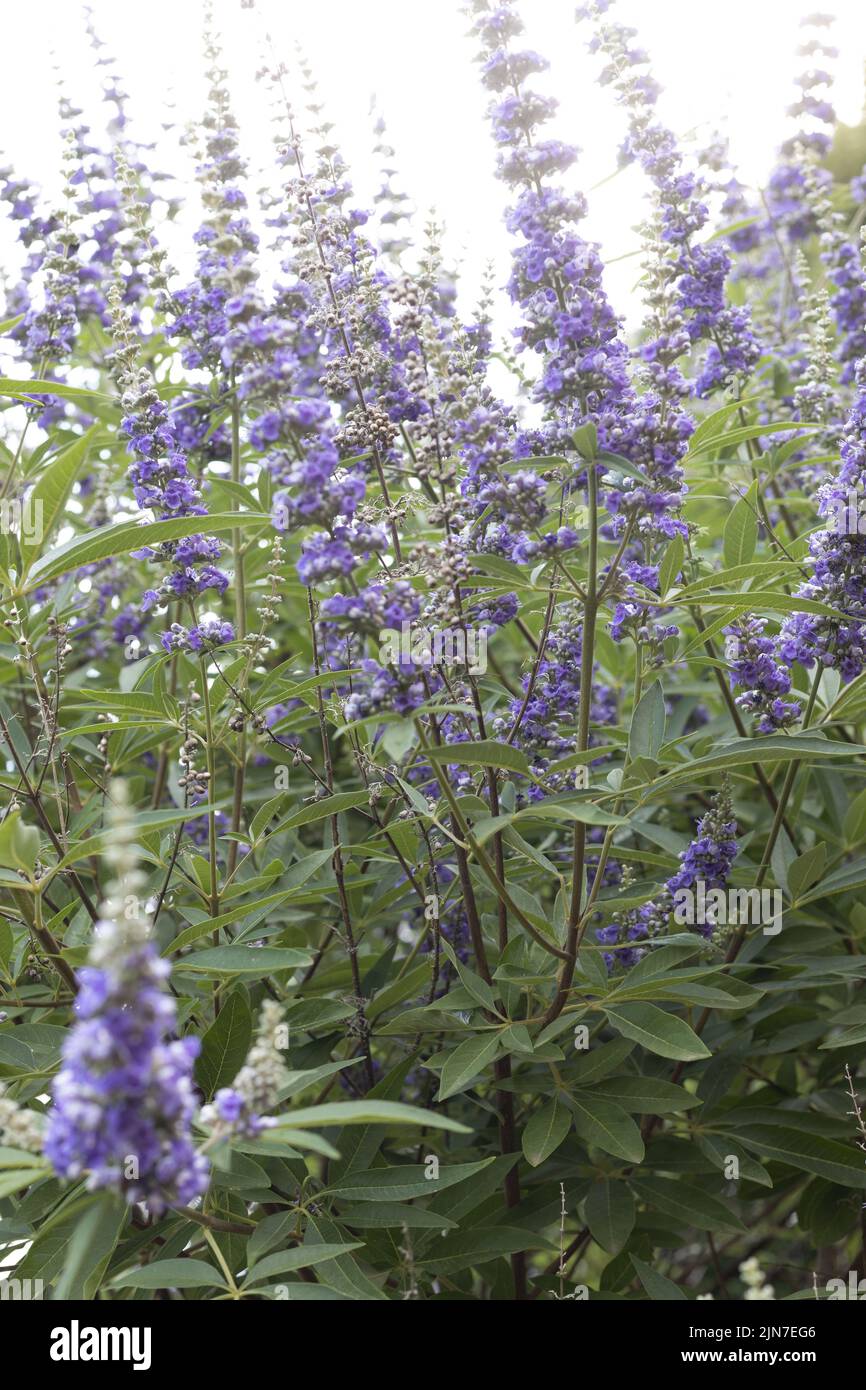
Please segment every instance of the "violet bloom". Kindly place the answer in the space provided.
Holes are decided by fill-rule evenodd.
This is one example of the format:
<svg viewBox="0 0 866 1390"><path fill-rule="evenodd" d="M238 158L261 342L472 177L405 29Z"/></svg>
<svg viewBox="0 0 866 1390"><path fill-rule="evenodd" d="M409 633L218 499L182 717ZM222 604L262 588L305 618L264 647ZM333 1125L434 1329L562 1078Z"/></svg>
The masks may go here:
<svg viewBox="0 0 866 1390"><path fill-rule="evenodd" d="M550 632L531 690L528 677L523 678L524 695L511 701L509 719L495 721L494 730L498 737L506 737L515 721L519 720L518 731L513 741L527 756L534 772L543 774L550 763L574 752L581 699L582 617L578 605L569 603L561 606L557 613L557 622ZM589 693L591 721L596 724L612 724L616 718L616 700L613 690L594 679ZM574 787L569 775L564 773L558 785L563 790ZM539 799L544 793L533 787L528 794L531 799Z"/></svg>
<svg viewBox="0 0 866 1390"><path fill-rule="evenodd" d="M727 786L712 798L711 808L698 822L696 836L680 856L680 868L666 883L665 888L672 895L683 889L693 890L700 884L704 890L725 888L738 850L736 838L737 826L733 815ZM700 934L708 938L712 936L716 926L715 921L709 920L696 926Z"/></svg>
<svg viewBox="0 0 866 1390"><path fill-rule="evenodd" d="M861 511L866 481L866 359L860 359L855 372L856 394L840 444L841 466L837 475L823 484L819 492L819 511L827 523L826 528L812 533L809 540L810 578L798 588L796 596L823 602L845 615L842 619L808 612L790 614L783 622L779 642L779 655L785 663L797 662L810 669L817 661L821 666L838 670L845 682L854 679L866 667L866 528Z"/></svg>
<svg viewBox="0 0 866 1390"><path fill-rule="evenodd" d="M499 175L514 191L516 200L507 217L509 230L521 239L514 253L509 291L523 318L516 335L522 348L542 355L542 372L534 393L568 433L591 416L601 427L602 444L609 446L604 432L630 392L627 372L628 350L620 335L620 325L601 286L603 269L597 246L582 239L577 229L586 212L585 200L550 181L568 169L578 155L573 147L543 137L538 130L554 111L556 102L526 86L528 79L548 68L548 62L536 52L512 47L524 26L512 3L492 5L483 0L472 0L473 32L480 41L482 81L493 96L489 113L499 151Z"/></svg>
<svg viewBox="0 0 866 1390"><path fill-rule="evenodd" d="M739 848L736 841L737 825L734 819L728 789L727 785L713 797L710 810L698 821L695 837L680 855L680 868L666 883L657 898L623 913L615 914L609 923L595 931L598 944L616 949L603 953L609 973L617 967L629 969L646 954L646 947L640 945L665 933L674 905L674 895L681 891L725 889ZM709 918L695 926L698 933L709 940L714 934L716 922Z"/></svg>
<svg viewBox="0 0 866 1390"><path fill-rule="evenodd" d="M726 304L725 285L731 261L722 241L699 242L695 239L708 222L709 212L703 200L704 191L696 175L687 170L673 133L655 118L654 109L658 89L635 70L647 65L647 54L633 44L635 30L604 19L612 0L590 0L578 10L578 19L591 19L595 26L590 48L602 52L609 62L600 79L617 89L630 121L624 159L637 159L657 190L661 217L660 237L671 249L677 275L675 297L692 344L708 343L700 373L694 383L694 393L700 397L743 380L751 373L761 352L752 332L749 311Z"/></svg>
<svg viewBox="0 0 866 1390"><path fill-rule="evenodd" d="M165 989L170 967L149 938L149 922L140 912L131 910L144 881L136 871L133 850L135 831L125 804L125 788L116 783L111 787L115 806L113 843L106 853L117 875L102 908L87 966L78 972L80 988L75 1007L76 1020L63 1048L61 1068L54 1081L44 1151L59 1175L74 1180L84 1178L89 1189L105 1188L121 1194L129 1203L146 1202L155 1216L172 1206L188 1204L206 1191L209 1167L206 1158L196 1151L190 1131L197 1107L191 1069L200 1047L196 1037L170 1040L176 1024L176 1005Z"/></svg>
<svg viewBox="0 0 866 1390"><path fill-rule="evenodd" d="M122 304L116 287L109 295L115 339L117 343L116 357L123 412L122 428L128 437L127 451L133 458L128 472L138 505L152 510L158 518L207 515L195 481L189 473L186 456L177 444L174 424L147 370L136 365L137 351L128 311ZM181 599L191 603L209 589L222 595L229 583L228 576L212 562L220 555L221 546L217 538L196 534L177 541L166 542L157 550L147 549L133 553L137 557L171 566L157 589L147 589L142 598L143 611ZM200 628L194 626L185 637L173 636L168 651L182 645L195 650L202 645ZM210 643L231 641L234 635L230 624L226 623L202 635ZM174 625L171 633L182 634L186 631Z"/></svg>
<svg viewBox="0 0 866 1390"><path fill-rule="evenodd" d="M745 615L723 630L727 638L726 650L729 666L731 687L742 691L736 698L737 707L759 716L758 733L767 734L789 727L800 719L801 707L798 702L783 699L791 690L791 675L777 660L777 643L763 635L767 619Z"/></svg>

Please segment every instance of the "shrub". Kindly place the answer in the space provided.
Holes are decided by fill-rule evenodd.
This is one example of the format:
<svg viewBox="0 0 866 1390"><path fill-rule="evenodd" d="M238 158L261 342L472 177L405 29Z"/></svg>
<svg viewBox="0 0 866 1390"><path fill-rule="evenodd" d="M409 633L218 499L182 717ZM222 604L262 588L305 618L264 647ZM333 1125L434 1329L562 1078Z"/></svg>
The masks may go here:
<svg viewBox="0 0 866 1390"><path fill-rule="evenodd" d="M192 1298L419 1300L822 1296L863 1266L859 1213L866 1181L857 1076L866 1052L866 858L866 628L864 279L857 245L866 185L835 162L826 21L816 16L791 136L761 196L740 184L726 150L688 151L666 126L646 55L605 0L590 0L577 17L625 134L621 157L644 179L643 326L631 342L606 292L600 248L584 238L573 147L548 133L555 108L514 2L468 5L514 250L505 304L460 311L434 224L416 256L404 247L402 206L387 182L372 219L360 208L328 122L293 116L297 79L272 52L262 78L278 110L279 168L261 206L253 207L218 37L209 21L195 274L187 285L168 266L159 228L178 211L126 122L123 90L108 61L109 132L95 137L65 103L66 196L56 213L9 169L1 186L27 255L3 325L16 364L0 387L10 410L2 460L0 727L6 766L0 866L0 1232L6 1269L63 1299ZM499 315L514 327L516 356L494 344Z"/></svg>

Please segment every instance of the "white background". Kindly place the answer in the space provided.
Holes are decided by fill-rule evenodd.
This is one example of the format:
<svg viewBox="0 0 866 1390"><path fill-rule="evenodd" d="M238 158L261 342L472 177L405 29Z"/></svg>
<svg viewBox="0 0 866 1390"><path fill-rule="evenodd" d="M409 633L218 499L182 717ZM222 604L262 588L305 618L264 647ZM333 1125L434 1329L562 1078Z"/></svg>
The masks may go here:
<svg viewBox="0 0 866 1390"><path fill-rule="evenodd" d="M483 115L486 101L473 60L475 47L457 0L259 0L256 11L241 10L240 0L215 0L215 18L224 35L233 97L256 187L262 170L272 179L271 134L263 93L254 80L260 35L269 26L282 56L292 63L295 42L301 43L319 76L321 92L352 170L359 205L369 206L378 181L368 109L374 93L397 152L402 184L422 216L432 205L446 225L448 257L466 270L463 306L469 312L482 264L492 257L500 284L507 274L509 239L501 221L508 190L493 178L494 150ZM808 0L684 0L619 0L618 16L636 25L662 86L661 115L684 139L696 129L704 140L717 128L728 134L742 179L758 184L765 178L780 140L793 129L784 111L795 95L793 77L809 63L793 56ZM594 84L599 61L586 52L586 26L575 26L573 0L524 0L525 42L551 58L551 73L539 80L562 101L555 133L581 146L581 159L567 177L591 196L586 232L601 241L611 265L607 284L618 310L634 315L639 261L628 257L639 244L634 229L642 214L643 179L632 169L611 179L624 126L610 94ZM69 94L99 126L99 81L76 0L3 3L4 76L0 96L0 127L7 156L19 170L56 191L60 152L56 106L58 72ZM92 0L95 21L126 78L134 135L164 140L159 159L182 179L191 199L190 228L199 214L191 153L160 128L171 112L180 126L197 118L204 102L198 0ZM866 32L860 0L837 0L834 39L841 49L835 98L841 119L856 123L861 113ZM16 260L8 226L0 235L5 261ZM185 236L170 247L175 264L184 257Z"/></svg>

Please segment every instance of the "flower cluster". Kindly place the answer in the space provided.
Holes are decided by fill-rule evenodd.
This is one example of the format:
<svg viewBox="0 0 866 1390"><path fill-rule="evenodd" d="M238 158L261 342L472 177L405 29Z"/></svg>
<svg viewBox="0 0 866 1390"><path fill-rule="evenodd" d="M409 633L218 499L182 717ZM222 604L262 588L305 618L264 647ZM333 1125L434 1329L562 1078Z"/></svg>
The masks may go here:
<svg viewBox="0 0 866 1390"><path fill-rule="evenodd" d="M6 1086L0 1082L0 1142L5 1146L26 1152L41 1153L44 1141L44 1130L42 1117L32 1110L20 1104L8 1094Z"/></svg>
<svg viewBox="0 0 866 1390"><path fill-rule="evenodd" d="M591 47L605 55L608 64L600 80L614 85L630 121L624 159L637 159L657 190L660 215L659 238L672 249L676 281L676 298L690 342L708 344L701 371L693 384L698 397L747 378L761 354L752 331L748 310L727 304L724 289L730 266L730 256L721 241L697 242L696 237L710 218L697 175L686 170L673 133L654 117L658 87L641 69L649 62L646 53L633 45L635 30L605 19L613 0L591 0L578 10L578 18L595 22Z"/></svg>
<svg viewBox="0 0 866 1390"><path fill-rule="evenodd" d="M798 721L801 713L799 702L783 699L791 691L791 676L777 658L777 642L763 634L767 624L765 619L752 615L745 615L724 629L731 687L740 691L735 700L740 708L759 717L758 732L766 734L787 728Z"/></svg>
<svg viewBox="0 0 866 1390"><path fill-rule="evenodd" d="M813 532L809 539L810 578L797 589L797 597L818 601L844 615L841 619L824 613L795 612L785 617L780 634L779 653L783 662L837 669L846 682L858 676L866 664L866 535L860 531L860 509L866 490L866 360L860 359L855 374L855 397L840 444L841 468L819 488L819 510L826 523L825 528Z"/></svg>
<svg viewBox="0 0 866 1390"><path fill-rule="evenodd" d="M713 797L710 809L698 822L695 835L680 856L680 868L665 882L662 892L652 900L626 912L614 913L609 923L595 931L596 938L600 945L613 948L603 954L609 972L618 967L630 969L645 953L647 947L640 945L665 934L675 905L675 895L682 891L721 889L726 887L738 849L736 838L737 828L733 815L728 786ZM717 923L708 912L707 921L695 923L697 932L708 939L714 935Z"/></svg>
<svg viewBox="0 0 866 1390"><path fill-rule="evenodd" d="M734 861L739 851L736 838L737 828L732 811L729 791L726 785L722 791L713 797L711 808L698 822L696 836L680 856L680 869L665 883L666 890L673 895L683 889L692 889L699 884L705 889L722 889L726 887ZM714 922L708 922L697 927L704 936L713 936Z"/></svg>
<svg viewBox="0 0 866 1390"><path fill-rule="evenodd" d="M524 28L514 5L473 0L474 32L481 44L482 81L492 96L489 115L500 154L498 174L515 192L516 200L506 219L510 231L521 240L514 253L509 292L523 319L515 334L522 349L541 353L544 362L534 395L546 406L561 439L592 415L604 445L613 447L606 434L614 426L624 399L630 397L628 350L620 334L620 323L603 291L603 265L597 247L580 236L577 226L586 214L585 200L550 181L570 168L578 155L575 147L538 136L539 129L555 111L556 102L527 86L528 79L544 71L549 64L537 52L512 46Z"/></svg>
<svg viewBox="0 0 866 1390"><path fill-rule="evenodd" d="M275 1000L266 1000L261 1007L256 1038L241 1069L230 1086L217 1091L213 1104L202 1109L201 1116L202 1123L214 1126L214 1133L221 1135L232 1133L239 1137L253 1138L263 1130L275 1125L278 1121L265 1113L275 1108L289 1076L280 1050L286 1045L282 1035L287 1030L282 1022L283 1008Z"/></svg>
<svg viewBox="0 0 866 1390"><path fill-rule="evenodd" d="M189 471L185 454L177 445L173 420L148 371L137 363L137 349L128 314L117 290L112 291L110 300L116 345L116 367L124 414L121 426L128 437L127 450L133 459L129 472L137 505L152 510L159 519L208 515L196 483ZM142 597L142 610L177 602L193 607L196 599L210 589L221 595L228 588L229 578L217 565L222 546L216 537L196 533L175 541L167 541L157 548L143 546L135 556L170 566L170 573L162 579L157 589L148 589ZM183 638L178 624L173 626L169 650L186 642L195 649L194 637ZM221 641L232 640L231 625L223 623Z"/></svg>
<svg viewBox="0 0 866 1390"><path fill-rule="evenodd" d="M153 1214L200 1197L207 1187L209 1164L195 1149L190 1129L197 1109L191 1069L200 1047L197 1037L169 1040L176 1023L176 1007L165 987L171 966L159 955L140 904L141 877L135 867L135 826L126 808L124 784L113 782L113 836L106 855L116 875L95 928L88 966L79 971L75 1023L64 1045L62 1066L54 1082L44 1150L60 1177L85 1178L88 1188L108 1188L121 1193L129 1203L146 1202Z"/></svg>

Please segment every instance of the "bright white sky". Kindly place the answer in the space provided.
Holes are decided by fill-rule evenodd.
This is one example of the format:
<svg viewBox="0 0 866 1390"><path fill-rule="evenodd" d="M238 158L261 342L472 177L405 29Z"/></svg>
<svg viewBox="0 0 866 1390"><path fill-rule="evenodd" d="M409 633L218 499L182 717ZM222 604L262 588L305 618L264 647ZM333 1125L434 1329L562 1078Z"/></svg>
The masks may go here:
<svg viewBox="0 0 866 1390"><path fill-rule="evenodd" d="M367 110L373 93L386 120L405 188L422 213L432 205L446 224L449 256L465 265L467 287L476 284L484 261L494 258L499 284L507 273L509 239L500 221L508 191L493 178L494 153L483 115L485 104L458 0L259 0L257 11L241 10L240 0L214 0L217 20L225 35L235 108L242 124L244 148L254 168L265 169L270 158L270 133L261 92L254 80L260 30L265 20L288 62L298 40L313 63L343 151L352 167L359 203L367 206L378 181ZM694 0L619 0L619 16L637 26L664 89L661 108L667 122L683 136L698 127L706 136L719 127L729 135L743 179L760 182L771 164L775 147L790 129L783 112L794 96L793 78L806 64L794 57L800 15L810 0L734 0L715 6ZM527 42L552 59L549 87L561 100L557 132L584 150L572 176L592 199L587 229L614 259L635 249L643 183L633 170L598 186L614 171L623 122L608 93L595 85L597 61L585 52L585 30L574 25L574 0L523 0ZM52 184L59 161L54 64L63 72L69 94L90 113L99 111L91 56L76 0L39 0L38 4L4 6L4 79L0 93L0 126L7 156L22 171ZM91 0L98 27L125 72L135 133L146 139L158 134L170 95L181 123L196 119L202 108L199 0ZM863 62L866 52L861 0L836 0L837 108L842 119L857 122L863 106ZM628 258L612 265L607 284L618 309L630 308L639 262ZM184 180L197 210L190 153L173 143L163 156Z"/></svg>

